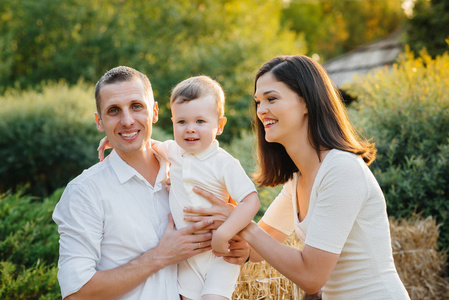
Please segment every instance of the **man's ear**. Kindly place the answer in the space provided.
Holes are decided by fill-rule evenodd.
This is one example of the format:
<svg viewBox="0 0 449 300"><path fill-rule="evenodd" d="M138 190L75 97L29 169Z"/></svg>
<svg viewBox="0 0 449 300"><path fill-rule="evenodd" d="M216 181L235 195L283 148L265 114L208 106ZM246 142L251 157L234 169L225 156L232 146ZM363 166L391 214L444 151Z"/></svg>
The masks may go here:
<svg viewBox="0 0 449 300"><path fill-rule="evenodd" d="M101 120L98 112L96 112L95 115L95 120L97 127L97 128L100 132L104 132L105 131L101 123Z"/></svg>
<svg viewBox="0 0 449 300"><path fill-rule="evenodd" d="M220 117L219 121L217 133L217 135L221 135L224 129L224 127L227 121L227 118L225 117L221 118Z"/></svg>
<svg viewBox="0 0 449 300"><path fill-rule="evenodd" d="M158 121L158 103L156 102L154 102L153 109L153 118L152 122L155 123Z"/></svg>

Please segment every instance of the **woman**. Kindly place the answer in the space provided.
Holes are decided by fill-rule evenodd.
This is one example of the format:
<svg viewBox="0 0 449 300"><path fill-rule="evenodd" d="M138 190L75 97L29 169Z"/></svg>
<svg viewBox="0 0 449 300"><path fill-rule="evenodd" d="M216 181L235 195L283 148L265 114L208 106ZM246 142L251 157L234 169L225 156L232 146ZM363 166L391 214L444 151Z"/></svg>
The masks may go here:
<svg viewBox="0 0 449 300"><path fill-rule="evenodd" d="M251 245L251 261L259 261L263 259L308 293L313 294L322 290L322 299L410 299L396 271L392 254L389 226L384 196L375 178L367 166L374 160L376 151L373 144L360 138L351 124L336 89L322 67L310 58L298 55L276 57L262 66L255 78L255 96L256 124L260 169L254 180L261 186L276 186L284 183L283 189L274 201L258 224L252 223L238 234ZM282 243L294 229L304 246L302 250L295 249ZM211 211L188 208L189 212L211 214ZM202 195L211 198L203 190Z"/></svg>

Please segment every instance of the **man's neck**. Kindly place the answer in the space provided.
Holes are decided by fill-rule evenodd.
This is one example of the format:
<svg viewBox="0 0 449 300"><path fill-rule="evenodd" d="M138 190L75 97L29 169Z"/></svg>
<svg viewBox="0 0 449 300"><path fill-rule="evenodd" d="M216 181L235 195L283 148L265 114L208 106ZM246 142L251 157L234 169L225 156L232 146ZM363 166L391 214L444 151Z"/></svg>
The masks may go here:
<svg viewBox="0 0 449 300"><path fill-rule="evenodd" d="M154 186L159 169L160 169L159 162L154 155L153 148L148 148L144 150L133 152L127 152L117 151L117 153L127 164L133 168L147 180L150 184Z"/></svg>

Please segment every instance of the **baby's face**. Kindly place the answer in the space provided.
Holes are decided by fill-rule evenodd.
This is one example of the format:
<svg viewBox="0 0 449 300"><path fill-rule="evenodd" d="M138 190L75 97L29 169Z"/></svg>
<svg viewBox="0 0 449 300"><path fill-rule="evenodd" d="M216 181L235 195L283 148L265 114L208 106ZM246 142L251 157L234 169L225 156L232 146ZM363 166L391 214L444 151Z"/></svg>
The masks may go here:
<svg viewBox="0 0 449 300"><path fill-rule="evenodd" d="M173 103L171 108L175 142L188 153L199 153L207 149L214 141L217 134L221 134L223 128L226 121L226 118L219 118L216 101L213 96L208 95L194 100L181 103Z"/></svg>

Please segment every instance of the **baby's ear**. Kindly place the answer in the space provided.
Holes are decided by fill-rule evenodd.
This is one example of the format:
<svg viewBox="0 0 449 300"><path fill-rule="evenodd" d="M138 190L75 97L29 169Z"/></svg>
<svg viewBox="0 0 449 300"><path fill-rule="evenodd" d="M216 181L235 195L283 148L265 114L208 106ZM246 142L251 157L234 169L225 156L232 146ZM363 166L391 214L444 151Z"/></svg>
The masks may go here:
<svg viewBox="0 0 449 300"><path fill-rule="evenodd" d="M224 129L224 127L227 121L227 118L225 117L221 118L220 117L219 121L217 133L217 135L221 135Z"/></svg>

